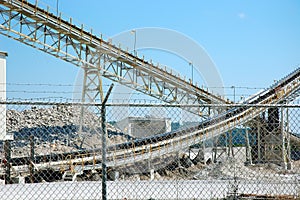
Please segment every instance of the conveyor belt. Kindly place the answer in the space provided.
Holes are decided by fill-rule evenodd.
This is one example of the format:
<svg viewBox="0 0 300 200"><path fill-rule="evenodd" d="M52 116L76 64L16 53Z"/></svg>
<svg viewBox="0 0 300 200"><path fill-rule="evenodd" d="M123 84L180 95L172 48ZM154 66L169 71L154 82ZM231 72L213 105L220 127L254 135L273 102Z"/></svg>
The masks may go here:
<svg viewBox="0 0 300 200"><path fill-rule="evenodd" d="M151 159L176 152L187 148L192 145L212 138L222 134L232 129L237 126L252 120L267 108L259 105L270 104L276 104L281 102L293 95L295 91L300 89L300 67L287 76L283 78L269 88L249 98L243 103L246 106L241 106L229 110L215 117L206 120L195 126L149 137L107 147L107 166L120 166L142 161L151 158ZM70 162L79 162L88 163L101 161L101 148L98 149L88 150L58 154L54 154L35 157L35 164L40 167L51 165L60 165L67 164ZM13 166L20 165L25 165L28 163L29 157L25 157L21 158L13 158L11 162Z"/></svg>

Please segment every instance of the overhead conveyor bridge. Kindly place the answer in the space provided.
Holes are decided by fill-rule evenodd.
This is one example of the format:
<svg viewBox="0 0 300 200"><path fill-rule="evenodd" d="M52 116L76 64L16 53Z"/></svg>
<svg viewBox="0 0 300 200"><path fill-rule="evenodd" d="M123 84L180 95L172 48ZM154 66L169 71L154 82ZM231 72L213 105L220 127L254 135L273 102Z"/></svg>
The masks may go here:
<svg viewBox="0 0 300 200"><path fill-rule="evenodd" d="M207 117L213 113L210 107L201 107L201 104L226 104L231 102L217 95L211 93L201 88L166 70L166 68L154 64L128 52L99 37L92 33L92 30L86 31L83 25L79 26L72 23L72 19L65 20L51 12L40 8L38 2L33 3L23 0L0 0L0 33L32 47L35 48L80 67L84 68L87 79L84 90L86 97L92 101L101 99L95 99L100 95L102 99L102 88L101 77L104 77L150 96L171 104L199 104L199 107L193 108L186 108L188 111L200 116ZM217 110L215 113L222 112Z"/></svg>

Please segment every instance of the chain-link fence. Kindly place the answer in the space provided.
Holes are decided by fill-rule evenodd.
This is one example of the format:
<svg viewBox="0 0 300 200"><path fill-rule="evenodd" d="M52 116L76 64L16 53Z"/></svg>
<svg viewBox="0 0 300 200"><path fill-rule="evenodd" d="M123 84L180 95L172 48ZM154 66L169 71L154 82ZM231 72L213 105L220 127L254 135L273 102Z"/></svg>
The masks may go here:
<svg viewBox="0 0 300 200"><path fill-rule="evenodd" d="M65 103L15 102L2 102L0 116L1 134L7 134L0 143L1 157L0 177L1 181L0 190L0 199L103 199L103 188L106 188L106 199L295 199L300 198L300 129L299 124L300 106L296 105L208 105L212 111L210 116L199 116L188 112L194 105L171 106L164 104L110 104L106 105L105 123L103 123L100 113L101 105ZM103 130L107 132L103 139ZM106 141L105 148L101 145Z"/></svg>

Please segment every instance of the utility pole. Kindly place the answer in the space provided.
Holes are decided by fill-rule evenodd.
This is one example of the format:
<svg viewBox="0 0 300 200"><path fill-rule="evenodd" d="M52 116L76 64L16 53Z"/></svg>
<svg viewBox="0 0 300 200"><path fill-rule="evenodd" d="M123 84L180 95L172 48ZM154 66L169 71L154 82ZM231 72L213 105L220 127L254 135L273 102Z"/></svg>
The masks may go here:
<svg viewBox="0 0 300 200"><path fill-rule="evenodd" d="M235 95L236 97L235 90L235 86L231 86L231 87L233 90L234 103L236 103L235 100Z"/></svg>
<svg viewBox="0 0 300 200"><path fill-rule="evenodd" d="M134 34L134 55L137 56L136 47L136 30L131 30L131 34Z"/></svg>
<svg viewBox="0 0 300 200"><path fill-rule="evenodd" d="M59 0L57 0L56 7L57 13L57 17L59 12L59 10L58 12L59 8L58 6L59 4Z"/></svg>
<svg viewBox="0 0 300 200"><path fill-rule="evenodd" d="M191 82L193 85L193 63L191 62L189 62L189 64L191 67Z"/></svg>

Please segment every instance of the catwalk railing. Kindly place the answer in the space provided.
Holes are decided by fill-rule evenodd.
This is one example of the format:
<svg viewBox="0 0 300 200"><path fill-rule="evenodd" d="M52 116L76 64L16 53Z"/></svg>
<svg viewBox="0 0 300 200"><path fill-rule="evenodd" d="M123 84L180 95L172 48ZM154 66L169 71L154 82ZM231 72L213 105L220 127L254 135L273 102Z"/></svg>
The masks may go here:
<svg viewBox="0 0 300 200"><path fill-rule="evenodd" d="M190 107L194 105L182 105L178 106L163 104L108 104L106 117L108 134L107 156L108 176L107 189L108 199L121 199L125 197L129 199L192 199L209 199L233 196L255 196L259 195L281 197L285 199L299 196L300 157L299 120L299 104L293 104L258 104L230 105L207 105L230 111L243 108L250 119L246 118L241 114L232 122L228 121L225 115L221 118L212 119L208 122L188 112L182 112L182 106ZM2 102L1 106L5 105L6 111L7 133L14 134L14 139L10 141L3 141L1 145L1 177L8 184L1 186L1 196L7 199L53 198L74 199L101 199L101 133L101 118L93 112L98 104L27 102ZM81 133L79 128L80 124L79 114L82 107L86 108ZM0 120L5 117L1 111ZM76 187L76 194L70 192ZM221 128L223 123L228 128Z"/></svg>

